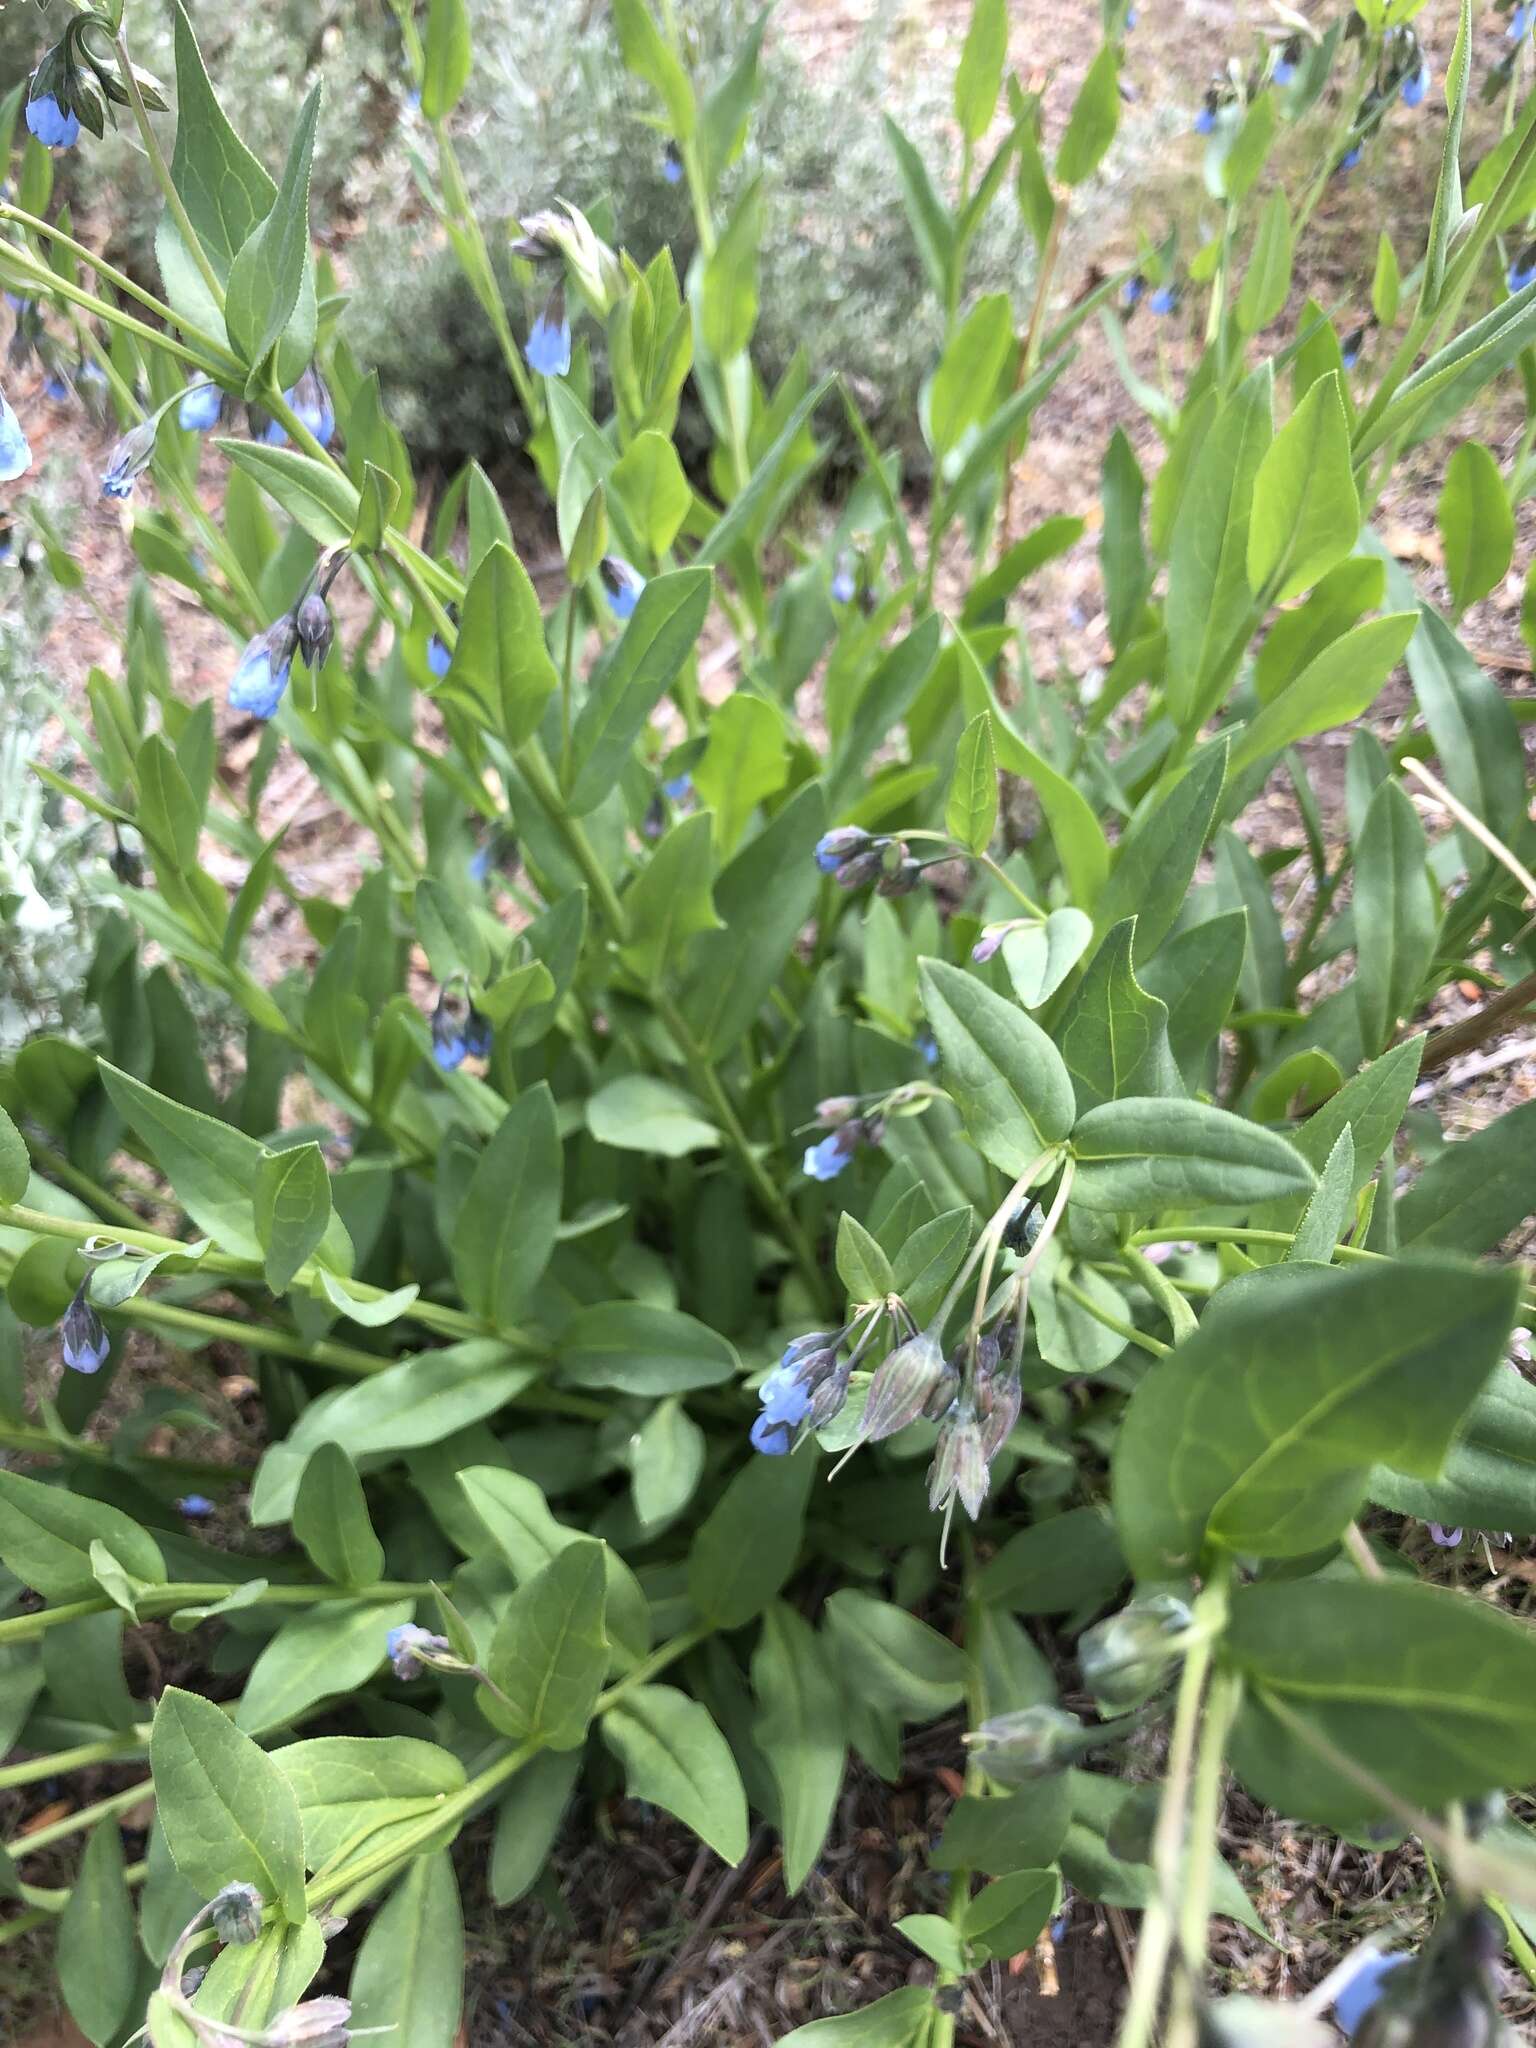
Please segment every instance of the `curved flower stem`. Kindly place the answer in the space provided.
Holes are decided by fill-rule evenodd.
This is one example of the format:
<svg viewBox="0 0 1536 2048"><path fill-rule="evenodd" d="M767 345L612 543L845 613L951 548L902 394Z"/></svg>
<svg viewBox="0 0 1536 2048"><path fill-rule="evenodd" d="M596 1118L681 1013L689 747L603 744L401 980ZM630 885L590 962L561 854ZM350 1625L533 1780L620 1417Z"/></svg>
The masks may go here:
<svg viewBox="0 0 1536 2048"><path fill-rule="evenodd" d="M28 232L45 237L74 256L81 264L90 268L97 277L177 329L187 340L203 348L211 355L228 355L231 374L241 371L238 362L215 337L176 314L161 300L103 257L54 224L31 214L9 202L0 201L0 222L10 221Z"/></svg>
<svg viewBox="0 0 1536 2048"><path fill-rule="evenodd" d="M103 320L211 375L221 371L226 375L243 375L234 357L222 357L216 362L210 361L206 352L189 346L175 335L153 327L104 300L56 272L15 244L0 244L0 275L6 275L37 291L55 293Z"/></svg>
<svg viewBox="0 0 1536 2048"><path fill-rule="evenodd" d="M0 1769L0 1791L33 1783L74 1770L114 1761L147 1748L148 1723L137 1729ZM109 1602L74 1602L68 1611L62 1608L48 1611L73 1619L84 1613L101 1611ZM14 1621L0 1623L0 1642L15 1640L2 1633L16 1625ZM19 1617L24 1620L33 1620L37 1617Z"/></svg>

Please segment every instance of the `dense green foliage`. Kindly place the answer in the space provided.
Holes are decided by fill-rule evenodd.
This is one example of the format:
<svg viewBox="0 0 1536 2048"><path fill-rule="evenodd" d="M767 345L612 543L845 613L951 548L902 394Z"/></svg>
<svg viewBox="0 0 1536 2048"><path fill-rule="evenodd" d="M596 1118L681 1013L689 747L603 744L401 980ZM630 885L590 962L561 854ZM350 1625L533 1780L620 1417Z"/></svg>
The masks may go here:
<svg viewBox="0 0 1536 2048"><path fill-rule="evenodd" d="M93 669L80 774L36 773L103 829L119 899L95 946L88 1033L33 1035L0 1069L0 1749L0 1789L110 1762L124 1788L35 1839L90 1832L67 1891L28 1883L26 1838L0 1853L0 1944L56 1918L62 1996L94 2044L341 2043L374 2027L451 2048L462 2010L461 1829L493 1808L492 1897L523 1898L584 1785L621 1783L738 1861L756 1810L778 1829L791 1891L817 1866L850 1751L895 1778L905 1726L964 1711L969 1776L931 1860L949 1909L901 1923L937 1978L786 2039L948 2048L966 1973L1032 1945L1062 1889L1143 1909L1123 2044L1265 2041L1315 2041L1313 2014L1209 1996L1209 1917L1255 1915L1214 1842L1225 1770L1267 1806L1358 1840L1418 1834L1451 1900L1435 1941L1379 2008L1376 2039L1422 2043L1449 2008L1495 2044L1488 1928L1536 1909L1536 1849L1498 1796L1536 1781L1536 1642L1490 1603L1416 1582L1395 1517L1536 1536L1536 1391L1518 1365L1524 1270L1494 1256L1534 1206L1528 1106L1455 1143L1415 1124L1422 1171L1400 1189L1396 1151L1419 1077L1501 1014L1429 1039L1417 1022L1448 982L1517 983L1534 969L1527 778L1511 706L1372 531L1392 465L1530 359L1536 275L1519 238L1536 198L1536 107L1512 90L1506 140L1461 182L1471 0L1449 69L1445 161L1422 247L1380 252L1372 374L1316 303L1288 316L1297 243L1327 187L1426 91L1406 0L1233 60L1200 113L1214 233L1064 300L1062 227L1115 139L1126 8L1107 6L1104 39L1059 136L1008 70L1004 0L978 0L952 84L961 180L946 194L898 125L887 137L938 342L917 413L931 483L925 536L908 527L901 454L877 447L851 389L797 352L766 378L754 342L776 285L751 156L762 23L717 65L643 0L614 0L614 27L694 252L630 260L624 224L556 203L495 230L470 208L454 128L475 61L464 0L396 10L424 121L415 174L489 337L558 533L563 576L531 577L491 479L471 464L427 507L397 423L342 336L343 291L309 236L318 91L269 170L238 138L178 5L172 82L136 72L112 1L81 13L0 112L16 197L0 201L0 275L53 363L119 415L102 488L130 512L140 564L117 676ZM1113 662L1090 702L1039 685L1017 598L1084 522L1022 526L1011 480L1033 416L1098 318L1163 446L1150 476L1122 431L1102 450L1100 556ZM89 153L108 116L133 122L160 190L156 292L74 240L45 142ZM1449 462L1439 518L1457 614L1508 572L1525 472L1470 441ZM217 1407L123 1367L130 1328L193 1354L234 1339L256 1360L266 1444L255 1472L205 1455ZM263 798L290 750L367 850L354 894L313 894ZM231 636L229 718L175 686L152 579L181 584ZM1303 744L1366 713L1401 662L1414 700L1391 748L1362 728L1350 743L1343 818L1325 820ZM1001 194L1024 222L1033 304L974 288L971 255ZM201 1646L196 1682L133 1698L124 1633L155 1622ZM1189 373L1176 393L1135 376L1121 318L1183 319ZM1114 1774L1127 1735L1168 1721L1167 1771L1150 1808ZM1297 842L1256 850L1240 826L1273 777L1294 796ZM312 964L265 978L259 941L278 902L301 916ZM197 1027L210 1002L242 1023L238 1079L215 1087ZM829 521L811 492L835 429L861 452L852 493ZM368 1909L350 1980L306 2001L339 1920ZM1265 169L1294 123L1320 169L1294 194ZM1069 1714L1032 1629L1048 1624L1079 1673ZM119 1816L154 1795L145 1859L125 1867ZM0 406L0 473L26 474L25 427ZM198 493L202 431L226 458L217 514ZM709 433L685 463L675 441L686 386ZM261 732L243 782L218 759L221 736ZM975 564L947 616L934 606L942 562ZM65 585L79 573L44 521L45 559Z"/></svg>

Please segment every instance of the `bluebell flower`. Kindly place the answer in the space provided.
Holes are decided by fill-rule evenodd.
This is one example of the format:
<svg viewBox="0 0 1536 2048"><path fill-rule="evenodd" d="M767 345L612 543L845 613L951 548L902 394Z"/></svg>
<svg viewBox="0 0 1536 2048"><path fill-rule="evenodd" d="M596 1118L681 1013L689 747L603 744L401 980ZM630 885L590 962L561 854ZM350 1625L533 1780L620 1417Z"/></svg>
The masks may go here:
<svg viewBox="0 0 1536 2048"><path fill-rule="evenodd" d="M412 1622L389 1629L386 1639L387 1655L395 1676L407 1682L419 1676L425 1665L450 1652L450 1646L446 1638L426 1630Z"/></svg>
<svg viewBox="0 0 1536 2048"><path fill-rule="evenodd" d="M48 147L70 147L78 140L81 125L77 115L63 106L53 93L45 93L28 99L25 109L26 124L30 132L39 142Z"/></svg>
<svg viewBox="0 0 1536 2048"><path fill-rule="evenodd" d="M248 1883L236 1881L225 1886L211 1902L211 1916L214 1929L220 1942L230 1945L246 1945L254 1942L260 1937L264 1902L259 1891Z"/></svg>
<svg viewBox="0 0 1536 2048"><path fill-rule="evenodd" d="M1532 0L1524 0L1524 4L1517 6L1512 15L1506 31L1509 40L1518 41L1524 38L1531 28L1532 22L1536 17L1536 4L1532 4Z"/></svg>
<svg viewBox="0 0 1536 2048"><path fill-rule="evenodd" d="M1449 1528L1436 1522L1429 1522L1427 1526L1432 1540L1437 1547L1448 1548L1457 1548L1463 1539L1464 1531L1461 1526Z"/></svg>
<svg viewBox="0 0 1536 2048"><path fill-rule="evenodd" d="M1362 155L1362 145L1357 143L1350 148L1339 160L1335 170L1339 174L1346 173L1354 168L1360 163Z"/></svg>
<svg viewBox="0 0 1536 2048"><path fill-rule="evenodd" d="M564 376L569 372L572 352L571 328L566 314L564 288L557 285L530 330L525 346L525 357L531 369L547 377Z"/></svg>
<svg viewBox="0 0 1536 2048"><path fill-rule="evenodd" d="M1169 315L1176 311L1179 301L1179 295L1176 286L1169 284L1159 286L1152 292L1148 300L1149 307L1154 314Z"/></svg>
<svg viewBox="0 0 1536 2048"><path fill-rule="evenodd" d="M1216 123L1216 116L1219 103L1217 93L1213 89L1208 91L1194 119L1193 129L1196 134L1207 135L1213 133Z"/></svg>
<svg viewBox="0 0 1536 2048"><path fill-rule="evenodd" d="M1297 71L1297 65L1283 54L1276 60L1272 73L1273 84L1283 88L1294 83Z"/></svg>
<svg viewBox="0 0 1536 2048"><path fill-rule="evenodd" d="M421 104L421 93L419 88L412 87L406 94L406 105L413 112L419 112Z"/></svg>
<svg viewBox="0 0 1536 2048"><path fill-rule="evenodd" d="M439 678L446 676L452 661L452 654L446 643L434 632L429 639L427 647L427 662L432 674Z"/></svg>
<svg viewBox="0 0 1536 2048"><path fill-rule="evenodd" d="M808 1177L819 1182L828 1182L849 1166L863 1136L863 1126L855 1119L831 1132L816 1144L806 1149L803 1160L803 1170Z"/></svg>
<svg viewBox="0 0 1536 2048"><path fill-rule="evenodd" d="M793 1442L793 1431L789 1426L764 1413L756 1418L750 1430L750 1440L754 1448L766 1455L775 1456L787 1454L791 1450Z"/></svg>
<svg viewBox="0 0 1536 2048"><path fill-rule="evenodd" d="M940 1055L940 1049L933 1033L928 1027L922 1026L914 1033L913 1044L927 1066L932 1067L937 1065Z"/></svg>
<svg viewBox="0 0 1536 2048"><path fill-rule="evenodd" d="M89 1375L97 1372L110 1352L110 1339L98 1314L88 1299L87 1280L78 1288L60 1323L61 1352L65 1366L74 1371Z"/></svg>
<svg viewBox="0 0 1536 2048"><path fill-rule="evenodd" d="M212 1516L215 1511L215 1503L207 1497L194 1493L183 1497L176 1502L177 1509L186 1519L199 1520Z"/></svg>
<svg viewBox="0 0 1536 2048"><path fill-rule="evenodd" d="M600 564L600 575L610 607L619 619L626 620L632 616L645 587L645 579L624 558L614 555L605 555Z"/></svg>
<svg viewBox="0 0 1536 2048"><path fill-rule="evenodd" d="M834 602L840 605L851 604L856 594L856 580L851 566L846 557L840 557L830 583L830 593Z"/></svg>
<svg viewBox="0 0 1536 2048"><path fill-rule="evenodd" d="M811 1406L811 1390L792 1373L781 1366L770 1373L758 1390L758 1398L765 1415L775 1422L796 1426L803 1421Z"/></svg>
<svg viewBox="0 0 1536 2048"><path fill-rule="evenodd" d="M302 374L297 384L283 395L302 423L322 447L328 447L334 435L336 422L333 403L327 387L317 371L312 366Z"/></svg>
<svg viewBox="0 0 1536 2048"><path fill-rule="evenodd" d="M3 292L4 303L14 312L19 315L25 312L31 304L29 300L7 288ZM8 198L9 192L7 187L6 195Z"/></svg>
<svg viewBox="0 0 1536 2048"><path fill-rule="evenodd" d="M1512 294L1522 291L1536 279L1536 240L1526 245L1511 263L1508 275L1508 286Z"/></svg>
<svg viewBox="0 0 1536 2048"><path fill-rule="evenodd" d="M467 1055L479 1059L488 1059L493 1049L493 1027L489 1019L471 1005L464 1024L464 1042Z"/></svg>
<svg viewBox="0 0 1536 2048"><path fill-rule="evenodd" d="M1139 19L1139 9L1133 5L1127 11L1124 26L1127 32L1135 29Z"/></svg>
<svg viewBox="0 0 1536 2048"><path fill-rule="evenodd" d="M1347 336L1341 346L1341 359L1345 369L1353 369L1359 362L1366 333L1366 326L1362 323Z"/></svg>
<svg viewBox="0 0 1536 2048"><path fill-rule="evenodd" d="M1417 108L1425 100L1431 81L1431 73L1427 62L1421 59L1418 69L1403 81L1400 91L1402 102L1410 108Z"/></svg>
<svg viewBox="0 0 1536 2048"><path fill-rule="evenodd" d="M148 466L154 453L158 422L157 416L151 416L124 434L111 451L101 479L102 496L124 501L131 496L137 479Z"/></svg>
<svg viewBox="0 0 1536 2048"><path fill-rule="evenodd" d="M54 371L45 377L43 388L44 395L51 400L59 403L67 400L70 394L70 387L64 378Z"/></svg>
<svg viewBox="0 0 1536 2048"><path fill-rule="evenodd" d="M663 781L663 793L674 803L682 803L691 796L693 789L692 775L686 771Z"/></svg>
<svg viewBox="0 0 1536 2048"><path fill-rule="evenodd" d="M431 1019L432 1054L437 1067L445 1073L454 1071L461 1065L469 1050L462 1023L449 1005L446 994L439 998Z"/></svg>
<svg viewBox="0 0 1536 2048"><path fill-rule="evenodd" d="M266 631L252 638L242 653L230 683L226 699L231 710L247 713L265 721L275 715L288 684L293 655L297 645L297 629L292 614L286 614Z"/></svg>
<svg viewBox="0 0 1536 2048"><path fill-rule="evenodd" d="M669 139L665 147L662 164L662 175L670 185L679 185L684 178L685 168L679 148L675 141Z"/></svg>
<svg viewBox="0 0 1536 2048"><path fill-rule="evenodd" d="M287 432L277 419L269 417L259 436L263 444L275 447L287 446Z"/></svg>
<svg viewBox="0 0 1536 2048"><path fill-rule="evenodd" d="M1398 1954L1389 1956L1376 1955L1367 1960L1347 1982L1333 2005L1334 2018L1346 2038L1353 2038L1382 1996L1389 1976L1412 1960L1408 1955Z"/></svg>
<svg viewBox="0 0 1536 2048"><path fill-rule="evenodd" d="M26 473L31 466L32 458L30 448L19 421L4 394L0 390L0 482L11 482Z"/></svg>
<svg viewBox="0 0 1536 2048"><path fill-rule="evenodd" d="M1138 273L1124 280L1119 294L1121 306L1127 310L1133 309L1141 300L1145 291L1145 279Z"/></svg>
<svg viewBox="0 0 1536 2048"><path fill-rule="evenodd" d="M223 405L223 393L217 385L205 379L190 384L180 401L178 409L178 424L182 429L190 431L207 431L218 425Z"/></svg>
<svg viewBox="0 0 1536 2048"><path fill-rule="evenodd" d="M475 848L468 859L467 871L471 880L483 884L488 878L490 872L492 857L491 843L487 840ZM441 646L434 638L433 645Z"/></svg>
<svg viewBox="0 0 1536 2048"><path fill-rule="evenodd" d="M847 826L829 831L819 839L814 850L817 867L825 874L835 874L850 858L863 852L874 843L870 834L861 827Z"/></svg>

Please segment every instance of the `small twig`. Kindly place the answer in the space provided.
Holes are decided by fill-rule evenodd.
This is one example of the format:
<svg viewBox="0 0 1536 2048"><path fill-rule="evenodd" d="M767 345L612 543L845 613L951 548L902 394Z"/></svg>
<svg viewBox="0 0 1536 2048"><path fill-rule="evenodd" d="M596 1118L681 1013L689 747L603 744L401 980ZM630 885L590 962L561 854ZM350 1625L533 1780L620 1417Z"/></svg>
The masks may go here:
<svg viewBox="0 0 1536 2048"><path fill-rule="evenodd" d="M1493 996L1481 1009L1430 1035L1420 1065L1420 1077L1439 1070L1464 1053L1475 1049L1495 1033L1501 1024L1536 1003L1536 971Z"/></svg>

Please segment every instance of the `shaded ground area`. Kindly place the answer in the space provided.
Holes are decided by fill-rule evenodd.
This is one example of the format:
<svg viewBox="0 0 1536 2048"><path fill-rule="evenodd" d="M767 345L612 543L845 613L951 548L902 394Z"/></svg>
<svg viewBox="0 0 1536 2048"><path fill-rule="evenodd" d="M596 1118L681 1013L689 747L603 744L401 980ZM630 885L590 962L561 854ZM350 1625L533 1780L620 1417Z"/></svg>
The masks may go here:
<svg viewBox="0 0 1536 2048"><path fill-rule="evenodd" d="M464 2038L476 2048L690 2048L746 2048L930 1974L892 1927L902 1913L942 1908L942 1882L926 1872L926 1854L959 1787L958 1727L944 1724L912 1740L895 1787L852 1767L824 1859L799 1898L785 1898L772 1839L761 1831L733 1874L667 1816L619 1799L581 1810L566 1829L548 1889L503 1912L484 1893L489 1824L471 1830L460 1856L472 1964ZM1380 1927L1421 1928L1434 1894L1412 1849L1372 1857L1265 1815L1234 1793L1223 1818L1223 1849L1242 1872L1271 1940L1224 1925L1214 1946L1229 1986L1290 1996L1320 1981L1342 1949ZM1105 179L1084 192L1060 271L1063 305L1091 271L1130 259L1138 226L1154 241L1176 217L1191 249L1202 227L1189 117L1216 57L1277 18L1259 9L1148 0L1129 50L1136 98ZM1099 331L1089 326L1074 365L1043 407L1017 479L1024 524L1065 512L1090 519L1084 540L1028 587L1022 616L1042 679L1081 689L1108 657L1094 529L1098 462L1114 425L1123 425L1150 468L1157 437L1127 397ZM1136 1922L1124 1909L1073 1903L1055 1941L979 1975L957 2031L964 2048L1014 2039L1044 2048L1098 2048L1112 2039ZM1287 334L1306 293L1360 316L1378 226L1390 226L1404 255L1420 242L1445 115L1436 91L1415 122L1396 114L1356 180L1330 194L1313 228L1291 303L1272 332ZM119 650L100 620L120 621L133 564L117 515L95 495L103 440L70 409L51 406L23 381L9 388L75 512L73 544L93 599L67 597L43 655L43 665L77 708L91 663L116 671ZM969 1L785 0L774 26L819 65L837 65L862 34L887 33L912 65L953 66ZM300 891L346 899L360 881L367 855L290 753L281 759L262 800L266 829L291 816L284 857ZM220 774L241 789L256 733L221 704L234 650L186 594L159 584L178 689L219 705ZM1095 7L1013 0L1014 58L1027 83L1044 85L1051 133L1057 134L1097 38ZM1426 1100L1460 1129L1536 1092L1536 1044L1520 1031L1436 1079ZM1446 450L1417 450L1393 482L1378 518L1388 543L1443 600L1434 515ZM1525 506L1512 576L1464 621L1465 633L1516 699L1534 690L1517 622L1533 519ZM1530 1600L1531 1562L1471 1548L1452 1555L1425 1550L1427 1568L1523 1610ZM105 1772L0 1797L0 1840L134 1780L133 1773ZM5 1950L0 2038L12 2038L49 2003L47 1947L41 1940ZM1172 379L1191 342L1177 324L1139 316L1130 332L1141 375ZM262 969L275 975L309 960L309 937L286 903L262 927ZM186 1640L151 1627L136 1632L132 1676L145 1694L169 1677ZM1278 782L1243 826L1265 848L1297 842L1295 805ZM1337 830L1345 735L1329 735L1306 750L1331 827ZM258 1420L234 1357L223 1362L232 1440L252 1445ZM1505 394L1475 429L1503 457L1522 431L1518 393ZM1371 722L1390 741L1413 710L1401 682L1381 698ZM1419 23L1441 76L1451 27L1444 8ZM1471 983L1444 993L1431 1022L1446 1022L1476 1001ZM78 2037L49 2023L25 2036L25 2048L70 2048ZM517 522L520 543L536 554L548 547L534 513ZM71 1856L29 1865L38 1882L66 1882ZM1493 19L1478 27L1479 69L1502 49ZM162 1362L147 1342L134 1350L134 1369L157 1372ZM351 1933L335 1946L336 1986L344 1984ZM1132 1759L1136 1776L1157 1774L1152 1748Z"/></svg>

